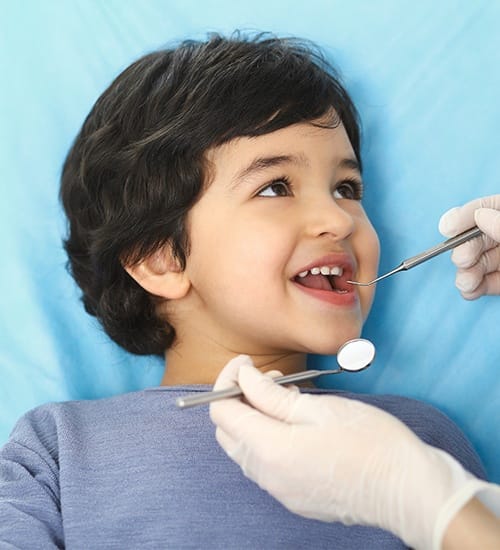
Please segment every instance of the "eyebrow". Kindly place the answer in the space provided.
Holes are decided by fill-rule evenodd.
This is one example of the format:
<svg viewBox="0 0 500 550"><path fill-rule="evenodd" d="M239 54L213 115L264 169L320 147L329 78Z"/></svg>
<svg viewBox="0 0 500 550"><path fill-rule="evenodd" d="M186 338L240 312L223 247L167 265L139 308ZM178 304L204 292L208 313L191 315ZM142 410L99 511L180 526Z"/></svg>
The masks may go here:
<svg viewBox="0 0 500 550"><path fill-rule="evenodd" d="M346 158L342 159L338 166L341 168L355 170L361 174L361 170L359 162L354 158L349 157L351 158Z"/></svg>
<svg viewBox="0 0 500 550"><path fill-rule="evenodd" d="M236 174L231 183L231 187L234 188L238 186L241 182L250 176L267 169L285 164L305 165L306 166L309 164L304 155L274 155L273 156L263 157L258 157L252 160L250 164Z"/></svg>
<svg viewBox="0 0 500 550"><path fill-rule="evenodd" d="M308 166L309 162L304 155L275 155L267 157L257 157L246 167L237 173L231 181L231 188L235 188L247 178L265 170L274 167L289 164ZM361 171L358 161L354 158L345 158L340 161L339 166L341 168L354 170L360 173Z"/></svg>

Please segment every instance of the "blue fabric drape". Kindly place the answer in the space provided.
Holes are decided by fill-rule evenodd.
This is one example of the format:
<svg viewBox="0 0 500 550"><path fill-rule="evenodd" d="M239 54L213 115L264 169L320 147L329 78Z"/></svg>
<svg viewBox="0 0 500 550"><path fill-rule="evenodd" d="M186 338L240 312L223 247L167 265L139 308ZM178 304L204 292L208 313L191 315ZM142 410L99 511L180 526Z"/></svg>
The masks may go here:
<svg viewBox="0 0 500 550"><path fill-rule="evenodd" d="M477 197L500 192L499 110L500 80L500 3L485 1L328 1L314 0L289 2L179 1L34 1L1 2L0 35L0 62L2 78L0 89L0 249L3 257L0 272L0 442L5 440L16 419L27 410L45 401L101 397L158 384L163 369L159 359L133 357L118 349L83 310L74 284L66 272L61 240L65 227L57 197L59 172L65 153L94 101L117 73L142 54L183 37L203 37L207 31L229 32L235 29L255 29L309 38L320 44L340 70L359 109L364 125L365 205L380 235L382 247L381 271L392 268L403 259L441 241L436 222L446 209ZM461 426L480 454L492 479L500 482L500 438L497 431L500 406L500 298L484 298L472 304L462 300L453 285L454 268L445 256L382 283L364 333L377 344L378 356L372 368L356 375L344 375L322 382L355 391L404 394L437 405ZM327 369L335 358L311 358L311 362Z"/></svg>

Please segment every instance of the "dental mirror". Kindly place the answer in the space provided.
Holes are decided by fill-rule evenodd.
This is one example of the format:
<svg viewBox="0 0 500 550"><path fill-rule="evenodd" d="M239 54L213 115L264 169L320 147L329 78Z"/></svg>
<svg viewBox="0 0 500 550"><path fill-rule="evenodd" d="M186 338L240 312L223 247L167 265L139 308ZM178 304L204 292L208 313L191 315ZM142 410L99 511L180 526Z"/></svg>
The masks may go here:
<svg viewBox="0 0 500 550"><path fill-rule="evenodd" d="M368 340L360 338L346 342L339 350L337 354L337 361L342 370L350 372L358 372L370 366L375 356L375 346Z"/></svg>
<svg viewBox="0 0 500 550"><path fill-rule="evenodd" d="M274 378L274 383L283 384L296 383L315 378L325 375L338 374L342 372L358 372L367 368L371 365L375 356L375 347L373 343L368 340L361 338L350 340L342 345L337 354L337 361L340 368L325 370L308 370L293 374ZM238 385L229 389L209 392L204 392L200 394L194 394L184 397L179 397L176 401L178 408L186 408L209 403L213 401L227 398L240 396L242 392Z"/></svg>

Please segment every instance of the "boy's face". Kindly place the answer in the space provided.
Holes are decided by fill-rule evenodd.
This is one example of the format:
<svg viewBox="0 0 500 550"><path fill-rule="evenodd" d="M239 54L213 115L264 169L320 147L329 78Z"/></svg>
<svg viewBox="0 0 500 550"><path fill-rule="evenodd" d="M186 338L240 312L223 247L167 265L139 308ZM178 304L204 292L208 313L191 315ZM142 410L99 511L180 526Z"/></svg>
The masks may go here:
<svg viewBox="0 0 500 550"><path fill-rule="evenodd" d="M257 138L239 138L208 152L211 181L198 203L190 211L187 222L191 246L186 268L191 286L178 313L185 312L186 324L203 337L233 353L246 353L252 355L295 352L334 354L347 339L358 337L372 302L374 287L359 288L345 283L346 279L369 281L376 277L379 257L378 238L356 195L361 179L350 142L343 126L332 129L323 129L307 124L297 124ZM328 267L337 273L339 267L345 274L333 277L333 288L326 276L310 274L313 267Z"/></svg>

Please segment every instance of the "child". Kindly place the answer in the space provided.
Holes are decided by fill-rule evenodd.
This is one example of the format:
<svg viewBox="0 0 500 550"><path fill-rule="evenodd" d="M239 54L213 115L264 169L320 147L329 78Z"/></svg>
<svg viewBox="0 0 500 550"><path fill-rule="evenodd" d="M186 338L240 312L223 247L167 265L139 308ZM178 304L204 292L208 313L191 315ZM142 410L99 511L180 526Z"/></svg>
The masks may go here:
<svg viewBox="0 0 500 550"><path fill-rule="evenodd" d="M383 530L323 523L294 516L243 476L216 443L206 407L181 412L174 404L178 395L208 390L225 363L238 354L248 354L263 372L276 369L286 374L306 368L306 353L334 354L344 341L358 336L373 300L373 287L354 289L347 279L370 280L378 273L378 239L361 205L362 189L359 129L355 108L335 74L313 46L294 40L212 36L205 42L184 42L174 49L149 54L128 67L98 99L69 153L63 169L61 195L70 226L65 244L72 274L82 290L85 309L98 318L111 338L134 354L165 354L166 367L161 386L108 399L44 405L22 417L0 455L0 541L21 547L120 548L402 548L404 543ZM484 475L478 458L456 426L432 408L402 397L352 396L394 413L426 441L453 454L476 475Z"/></svg>

